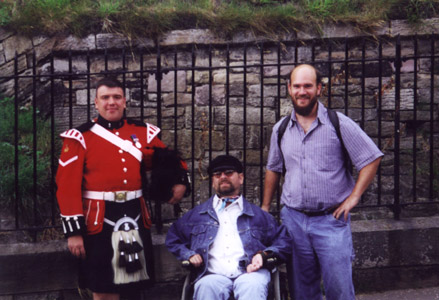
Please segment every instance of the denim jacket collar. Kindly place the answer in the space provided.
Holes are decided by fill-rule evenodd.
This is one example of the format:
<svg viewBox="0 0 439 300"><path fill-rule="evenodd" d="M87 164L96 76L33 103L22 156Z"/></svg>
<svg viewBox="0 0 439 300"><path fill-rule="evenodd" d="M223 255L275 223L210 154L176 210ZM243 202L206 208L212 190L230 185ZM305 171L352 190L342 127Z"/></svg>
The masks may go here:
<svg viewBox="0 0 439 300"><path fill-rule="evenodd" d="M214 195L207 200L207 201L200 205L200 209L199 213L202 214L208 213L211 217L218 221L218 217L217 216L214 208L213 207L213 203ZM242 197L243 201L243 214L245 214L249 216L254 216L254 213L252 208L250 204L245 198L246 197Z"/></svg>

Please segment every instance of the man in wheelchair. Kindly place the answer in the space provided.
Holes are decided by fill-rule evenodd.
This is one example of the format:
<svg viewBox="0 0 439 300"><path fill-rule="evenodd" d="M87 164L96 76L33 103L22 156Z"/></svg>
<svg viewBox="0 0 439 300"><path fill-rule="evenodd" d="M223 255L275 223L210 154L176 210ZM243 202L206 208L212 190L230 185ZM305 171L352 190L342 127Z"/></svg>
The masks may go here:
<svg viewBox="0 0 439 300"><path fill-rule="evenodd" d="M212 179L212 185L216 193L207 201L189 211L171 226L166 238L166 247L181 261L188 260L195 269L194 278L194 299L228 299L232 292L236 299L247 299L254 300L267 298L270 271L266 269L267 259L274 257L284 261L290 252L290 238L285 227L277 224L276 220L268 213L264 211L259 207L249 202L241 195L240 190L244 180L243 167L240 161L231 155L220 155L210 162L208 172Z"/></svg>

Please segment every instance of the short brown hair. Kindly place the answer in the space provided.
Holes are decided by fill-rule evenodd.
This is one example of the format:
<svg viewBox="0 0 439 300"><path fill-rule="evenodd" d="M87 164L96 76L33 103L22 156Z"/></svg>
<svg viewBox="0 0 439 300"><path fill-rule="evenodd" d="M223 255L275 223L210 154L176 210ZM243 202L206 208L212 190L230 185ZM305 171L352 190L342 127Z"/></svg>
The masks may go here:
<svg viewBox="0 0 439 300"><path fill-rule="evenodd" d="M96 83L96 91L102 86L106 86L112 88L121 88L123 92L124 97L125 95L125 93L124 88L122 84L117 78L111 77L105 77L101 79Z"/></svg>

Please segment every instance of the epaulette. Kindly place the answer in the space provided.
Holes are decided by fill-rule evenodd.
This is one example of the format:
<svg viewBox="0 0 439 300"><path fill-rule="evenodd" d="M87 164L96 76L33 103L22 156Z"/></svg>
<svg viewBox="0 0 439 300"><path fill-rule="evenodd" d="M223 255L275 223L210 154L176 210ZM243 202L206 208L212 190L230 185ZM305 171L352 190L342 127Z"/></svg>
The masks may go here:
<svg viewBox="0 0 439 300"><path fill-rule="evenodd" d="M90 130L90 128L96 123L92 121L88 121L88 122L81 124L79 127L75 128L77 130L81 132L82 133L86 132L86 131Z"/></svg>
<svg viewBox="0 0 439 300"><path fill-rule="evenodd" d="M139 120L134 119L130 118L128 118L126 119L128 124L144 127L147 127L146 123Z"/></svg>

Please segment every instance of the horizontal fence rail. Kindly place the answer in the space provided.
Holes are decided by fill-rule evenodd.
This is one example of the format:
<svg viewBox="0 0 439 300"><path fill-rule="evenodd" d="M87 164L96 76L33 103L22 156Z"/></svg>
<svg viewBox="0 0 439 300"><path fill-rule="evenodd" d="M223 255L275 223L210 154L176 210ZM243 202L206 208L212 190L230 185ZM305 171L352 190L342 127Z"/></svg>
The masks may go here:
<svg viewBox="0 0 439 300"><path fill-rule="evenodd" d="M37 60L36 55L16 56L9 75L0 75L0 88L3 106L8 108L2 135L2 153L7 153L10 160L2 173L2 196L5 209L13 215L11 225L1 227L0 231L30 231L35 240L59 227L54 181L60 150L60 133L68 128L75 127L97 116L94 107L95 82L104 76L116 76L124 85L127 98L127 116L157 125L162 131L160 138L170 147L178 150L187 162L191 176L192 195L181 203L184 211L205 200L212 194L211 182L206 173L207 163L218 154L232 154L241 159L245 167L243 194L253 202L260 204L262 200L265 167L272 127L283 116L291 113L291 102L285 85L289 73L297 64L306 63L313 64L322 72L324 85L321 101L326 105L351 117L376 143L385 155L375 180L363 197L357 210L372 208L389 207L397 220L404 207L439 203L438 149L439 145L438 111L439 97L438 92L439 63L436 45L437 36L431 35L406 40L394 39L374 41L336 41L322 40L310 44L293 41L253 44L202 46L191 46L183 48L158 48L147 51L121 50L55 52L42 60ZM176 216L170 207L164 205L155 209L156 224L171 220ZM274 215L279 212L281 206L278 195L273 207ZM23 68L24 60L31 68Z"/></svg>

